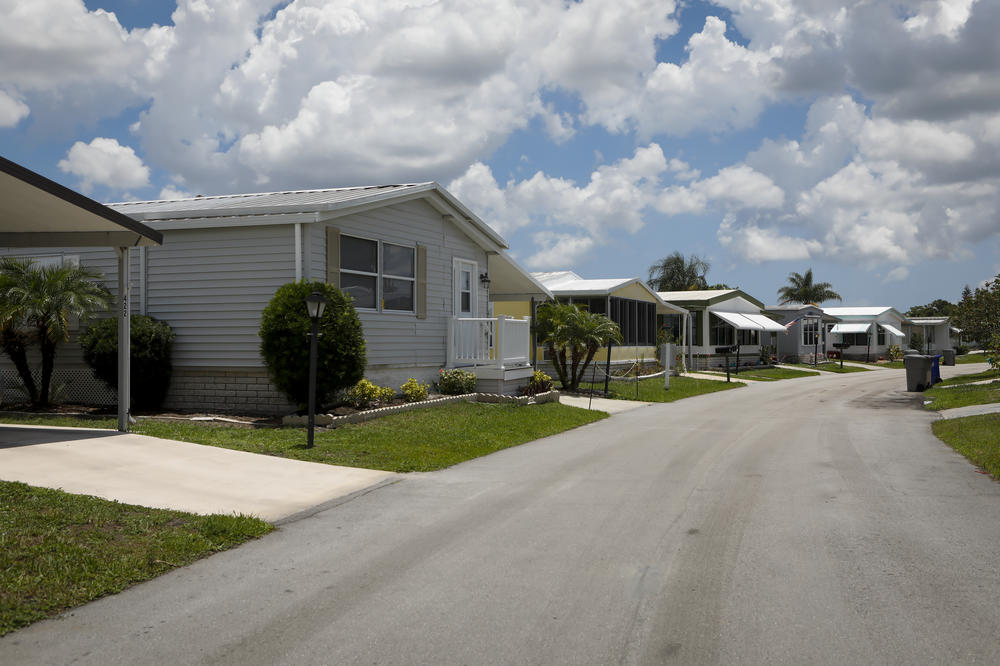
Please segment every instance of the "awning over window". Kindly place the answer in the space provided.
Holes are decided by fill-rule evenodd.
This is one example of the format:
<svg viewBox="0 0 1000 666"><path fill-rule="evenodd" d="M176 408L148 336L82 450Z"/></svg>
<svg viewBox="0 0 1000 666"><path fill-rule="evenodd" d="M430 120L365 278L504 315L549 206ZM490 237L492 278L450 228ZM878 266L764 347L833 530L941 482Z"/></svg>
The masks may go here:
<svg viewBox="0 0 1000 666"><path fill-rule="evenodd" d="M715 315L735 328L739 330L764 330L762 325L750 319L741 313L730 312L710 311Z"/></svg>
<svg viewBox="0 0 1000 666"><path fill-rule="evenodd" d="M841 334L846 333L848 334L853 333L867 333L871 326L871 322L866 323L839 323L833 326L831 333Z"/></svg>
<svg viewBox="0 0 1000 666"><path fill-rule="evenodd" d="M904 337L904 333L900 330L891 325L881 323L877 324L886 331L895 336L900 337Z"/></svg>
<svg viewBox="0 0 1000 666"><path fill-rule="evenodd" d="M763 330L773 332L786 332L785 326L763 315L757 314L742 314L742 316L753 322L757 323L761 326Z"/></svg>

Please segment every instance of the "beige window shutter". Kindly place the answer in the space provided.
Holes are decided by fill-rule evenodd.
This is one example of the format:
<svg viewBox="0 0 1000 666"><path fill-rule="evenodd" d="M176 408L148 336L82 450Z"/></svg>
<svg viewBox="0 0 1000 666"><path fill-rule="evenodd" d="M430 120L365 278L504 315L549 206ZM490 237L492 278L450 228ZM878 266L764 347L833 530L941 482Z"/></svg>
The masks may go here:
<svg viewBox="0 0 1000 666"><path fill-rule="evenodd" d="M427 250L426 246L417 245L417 262L416 271L417 275L416 288L416 317L419 319L427 319Z"/></svg>
<svg viewBox="0 0 1000 666"><path fill-rule="evenodd" d="M328 226L326 229L326 282L335 287L339 288L340 280L340 232L337 228Z"/></svg>

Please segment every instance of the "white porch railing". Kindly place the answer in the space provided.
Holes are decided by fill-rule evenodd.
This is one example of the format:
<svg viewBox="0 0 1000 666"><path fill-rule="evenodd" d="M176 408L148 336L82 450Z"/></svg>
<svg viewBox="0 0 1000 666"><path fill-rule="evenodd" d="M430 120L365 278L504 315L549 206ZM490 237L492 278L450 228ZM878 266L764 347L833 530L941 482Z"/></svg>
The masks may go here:
<svg viewBox="0 0 1000 666"><path fill-rule="evenodd" d="M502 315L495 318L453 318L449 321L448 336L448 367L477 367L481 366L499 368L523 367L530 364L530 318L518 319Z"/></svg>

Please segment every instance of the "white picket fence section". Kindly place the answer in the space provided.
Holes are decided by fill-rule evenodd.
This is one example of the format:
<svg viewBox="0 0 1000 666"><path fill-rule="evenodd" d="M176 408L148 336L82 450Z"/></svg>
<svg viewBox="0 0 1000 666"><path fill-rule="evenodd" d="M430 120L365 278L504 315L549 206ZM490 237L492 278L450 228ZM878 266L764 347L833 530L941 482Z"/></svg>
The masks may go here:
<svg viewBox="0 0 1000 666"><path fill-rule="evenodd" d="M448 367L495 367L500 369L526 366L530 364L530 318L518 319L503 315L492 318L455 317L450 320L448 331Z"/></svg>

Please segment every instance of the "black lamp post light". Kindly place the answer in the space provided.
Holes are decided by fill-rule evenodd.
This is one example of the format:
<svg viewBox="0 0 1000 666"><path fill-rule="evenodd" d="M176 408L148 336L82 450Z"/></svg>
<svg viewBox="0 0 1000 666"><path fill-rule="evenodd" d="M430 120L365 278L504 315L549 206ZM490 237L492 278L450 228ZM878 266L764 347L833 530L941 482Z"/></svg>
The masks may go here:
<svg viewBox="0 0 1000 666"><path fill-rule="evenodd" d="M311 320L310 350L309 363L308 431L307 448L312 448L314 443L314 432L316 403L316 386L318 346L318 326L328 301L319 291L313 291L305 300L308 313Z"/></svg>

